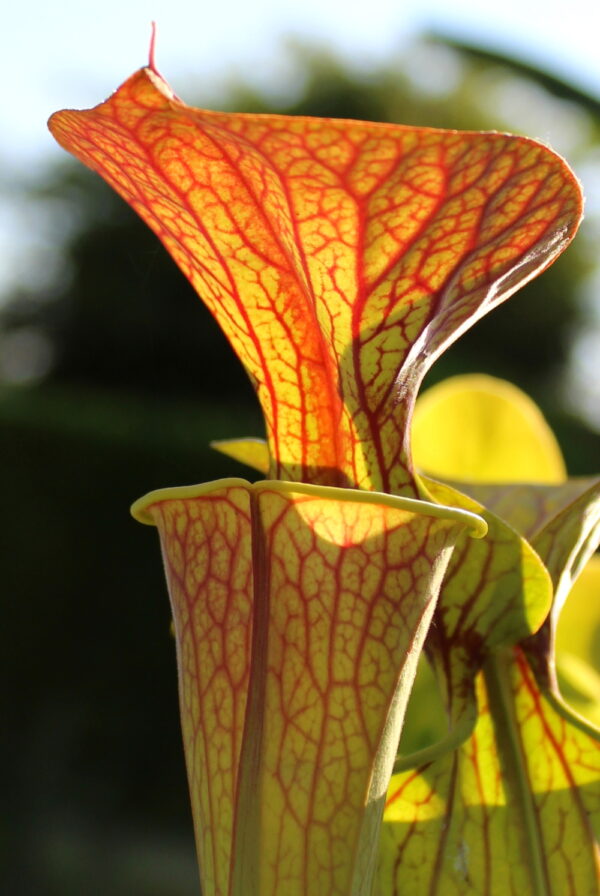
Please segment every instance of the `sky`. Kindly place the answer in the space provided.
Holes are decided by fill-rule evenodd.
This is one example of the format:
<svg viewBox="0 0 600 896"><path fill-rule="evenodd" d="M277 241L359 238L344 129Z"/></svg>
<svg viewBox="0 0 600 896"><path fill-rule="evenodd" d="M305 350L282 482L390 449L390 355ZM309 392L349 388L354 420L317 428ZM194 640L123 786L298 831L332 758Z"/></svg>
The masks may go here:
<svg viewBox="0 0 600 896"><path fill-rule="evenodd" d="M131 72L146 63L151 20L158 24L157 65L183 100L197 95L199 86L208 95L233 76L248 77L262 86L273 88L294 78L286 62L285 37L293 36L325 44L362 67L402 51L417 34L430 28L509 52L568 77L600 96L600 54L597 47L600 30L600 2L596 0L569 0L568 6L555 0L507 0L494 4L481 0L374 0L356 3L351 0L302 0L288 3L277 0L110 0L92 4L74 0L56 0L52 3L11 1L4 4L0 37L0 73L4 87L0 111L0 160L5 170L23 170L59 154L44 126L48 115L57 108L94 106L112 92Z"/></svg>

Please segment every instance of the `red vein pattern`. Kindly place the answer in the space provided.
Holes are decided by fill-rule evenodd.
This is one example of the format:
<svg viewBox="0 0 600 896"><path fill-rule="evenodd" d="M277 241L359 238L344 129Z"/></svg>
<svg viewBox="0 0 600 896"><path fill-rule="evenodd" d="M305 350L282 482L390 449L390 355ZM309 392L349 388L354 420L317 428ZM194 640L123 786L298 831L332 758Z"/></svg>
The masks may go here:
<svg viewBox="0 0 600 896"><path fill-rule="evenodd" d="M558 485L512 484L496 485L462 484L465 490L505 519L528 539L547 569L554 588L554 597L551 611L540 630L527 640L524 645L543 689L557 690L554 671L554 638L558 617L575 579L588 559L597 548L600 535L600 480L597 476L570 480Z"/></svg>
<svg viewBox="0 0 600 896"><path fill-rule="evenodd" d="M473 681L491 651L518 643L538 630L547 616L552 602L552 582L544 565L530 545L512 528L480 503L448 485L429 479L423 479L425 486L435 501L464 509L482 516L488 525L486 539L477 540L461 537L451 558L426 644L427 652L442 683L452 727L458 726L462 719L475 721Z"/></svg>
<svg viewBox="0 0 600 896"><path fill-rule="evenodd" d="M252 543L248 492L241 487L233 487L204 496L203 500L162 502L151 510L160 527L175 628L182 728L198 854L207 893L227 894L239 763L250 673L253 603Z"/></svg>
<svg viewBox="0 0 600 896"><path fill-rule="evenodd" d="M459 512L420 513L421 504L344 490L314 489L263 483L253 487L237 479L202 487L198 497L158 492L144 498L137 517L158 526L166 565L177 639L183 731L204 895L212 896L234 893L301 896L345 896L373 874L377 834L407 696L450 550L465 525L474 523Z"/></svg>
<svg viewBox="0 0 600 896"><path fill-rule="evenodd" d="M598 890L598 859L596 843L600 830L600 743L590 735L560 715L539 690L524 656L518 649L510 652L504 673L506 693L498 695L488 683L493 675L481 673L477 677L478 721L472 736L457 750L446 754L424 767L394 775L389 789L382 832L378 895L387 896L597 896ZM503 725L497 710L490 714L490 704L505 699L508 714Z"/></svg>
<svg viewBox="0 0 600 896"><path fill-rule="evenodd" d="M582 213L579 186L564 162L547 148L530 140L494 133L464 133L360 122L219 113L193 109L177 99L155 71L148 67L134 74L108 101L89 111L56 113L49 124L59 143L104 177L125 198L157 234L220 323L255 384L266 421L273 477L414 495L409 444L409 420L418 384L434 359L464 329L550 263L572 238Z"/></svg>
<svg viewBox="0 0 600 896"><path fill-rule="evenodd" d="M596 493L600 487L598 477L571 478L561 484L509 483L488 485L477 483L461 483L460 487L515 528L532 543L552 519L559 521L562 515L577 511L577 505L596 500Z"/></svg>
<svg viewBox="0 0 600 896"><path fill-rule="evenodd" d="M378 896L518 896L533 896L527 865L521 852L524 839L523 822L519 815L509 818L505 789L506 781L501 772L483 676L480 672L476 682L478 708L476 729L470 738L457 750L446 753L436 761L420 768L394 775L388 791L381 841Z"/></svg>
<svg viewBox="0 0 600 896"><path fill-rule="evenodd" d="M598 892L598 838L600 834L600 736L566 707L557 691L554 673L552 622L575 573L596 545L600 515L600 487L598 480L590 479L555 485L463 485L466 490L507 516L516 528L526 532L537 554L516 533L486 510L490 537L480 544L456 544L427 640L427 649L443 679L452 728L465 732L464 718L475 723L472 735L459 746L450 736L417 768L395 774L389 789L382 841L380 880L382 896L428 896L472 893L477 896L525 893L535 896L595 896ZM464 498L449 486L425 480L434 497L476 512L482 505ZM470 692L475 674L476 694Z"/></svg>

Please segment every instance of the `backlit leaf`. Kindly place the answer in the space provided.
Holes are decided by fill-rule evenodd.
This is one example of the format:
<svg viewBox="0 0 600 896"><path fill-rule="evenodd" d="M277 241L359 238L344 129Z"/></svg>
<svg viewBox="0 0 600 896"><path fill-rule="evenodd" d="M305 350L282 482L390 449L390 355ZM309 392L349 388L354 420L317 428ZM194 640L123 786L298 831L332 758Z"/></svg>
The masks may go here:
<svg viewBox="0 0 600 896"><path fill-rule="evenodd" d="M389 790L384 822L379 880L381 896L429 896L527 894L538 896L598 896L598 841L600 830L600 738L597 731L571 711L559 694L554 675L554 626L575 579L598 542L600 512L600 481L595 479L560 481L555 445L538 414L518 418L524 407L520 394L504 391L506 417L522 432L540 472L537 484L508 482L504 464L513 457L512 446L493 442L493 430L484 426L489 413L484 396L467 395L462 405L473 413L477 445L472 455L466 449L465 480L458 485L476 502L459 507L487 506L491 537L488 563L473 562L486 555L467 546L466 563L461 563L459 545L449 568L426 647L442 680L448 683L449 735L420 755L401 757ZM506 521L528 539L552 589L553 604L533 601L530 615L524 611L535 592L524 565L515 562L512 579L499 577L494 564L506 546L495 541L494 514ZM443 413L421 417L422 436L444 439L443 419L461 407L459 378L432 401ZM486 460L486 430L490 440L487 449L494 455L492 465L503 484L482 483L476 458ZM518 623L512 631L521 646L501 647L503 636L519 618L519 600L522 614L532 623L531 636ZM458 430L454 434L444 472L455 475L459 472ZM453 488L425 480L424 487L438 499L448 500ZM595 674L580 662L580 691L593 682ZM471 735L461 743L466 727L456 715L456 706L474 723ZM466 674L457 677L456 671L474 667L480 661L473 692L466 690L473 680ZM483 640L472 639L472 632L489 631ZM491 407L497 402L492 388ZM485 392L485 379L477 384Z"/></svg>
<svg viewBox="0 0 600 896"><path fill-rule="evenodd" d="M541 143L497 133L462 133L382 124L264 115L227 114L193 109L177 99L152 66L136 72L108 101L89 111L55 113L49 126L60 143L112 184L156 232L219 321L254 382L265 417L273 477L415 495L410 456L410 415L418 386L433 360L465 329L550 263L572 238L581 216L580 189L566 164Z"/></svg>
<svg viewBox="0 0 600 896"><path fill-rule="evenodd" d="M600 728L600 557L596 554L589 561L575 581L558 617L556 632L556 661L559 689L569 705Z"/></svg>
<svg viewBox="0 0 600 896"><path fill-rule="evenodd" d="M481 537L486 525L468 512L367 492L273 482L250 484L242 480L225 480L207 485L154 492L137 502L133 511L140 521L157 524L163 547L177 640L182 725L204 896L347 896L348 892L368 893L375 868L380 820L404 712L419 655L452 545L466 526Z"/></svg>
<svg viewBox="0 0 600 896"><path fill-rule="evenodd" d="M249 466L266 475L269 471L270 461L267 443L263 440L255 438L241 439L215 440L210 443L211 447L219 452L228 456L241 463Z"/></svg>
<svg viewBox="0 0 600 896"><path fill-rule="evenodd" d="M462 484L466 491L483 502L525 535L548 570L553 582L554 594L552 610L540 631L526 643L526 649L544 689L556 690L554 671L554 641L557 622L574 582L597 547L600 536L600 479L596 478L570 479L561 485L551 486L525 484L493 486Z"/></svg>
<svg viewBox="0 0 600 896"><path fill-rule="evenodd" d="M450 727L446 738L422 755L401 755L397 760L396 769L416 766L463 742L470 734L477 718L474 684L477 673L491 652L517 643L538 630L548 615L552 600L551 580L543 564L527 542L501 520L480 504L450 486L427 479L423 484L436 501L465 509L482 516L488 525L487 538L477 542L461 537L451 558L426 644L426 652L435 670L445 702Z"/></svg>
<svg viewBox="0 0 600 896"><path fill-rule="evenodd" d="M418 399L413 422L413 453L416 465L430 476L448 481L499 483L533 482L560 483L566 479L566 470L557 441L537 406L522 391L506 381L479 374L452 377L430 388Z"/></svg>
<svg viewBox="0 0 600 896"><path fill-rule="evenodd" d="M473 735L458 749L421 768L394 775L389 789L382 833L378 896L581 896L596 896L598 889L598 858L595 844L600 833L600 744L583 729L564 719L542 695L522 653L518 650L490 661L477 679L478 719Z"/></svg>

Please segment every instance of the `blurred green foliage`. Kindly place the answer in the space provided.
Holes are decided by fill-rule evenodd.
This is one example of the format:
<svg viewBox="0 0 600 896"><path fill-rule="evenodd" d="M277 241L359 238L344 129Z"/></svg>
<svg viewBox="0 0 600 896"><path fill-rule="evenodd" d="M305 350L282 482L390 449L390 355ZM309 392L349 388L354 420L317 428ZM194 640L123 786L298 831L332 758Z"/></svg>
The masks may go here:
<svg viewBox="0 0 600 896"><path fill-rule="evenodd" d="M95 176L68 161L31 188L29 198L58 208L64 237L59 274L38 289L23 288L6 297L0 316L0 349L14 353L0 388L1 488L8 511L2 546L5 681L4 737L0 755L5 774L4 809L0 822L2 892L24 895L187 896L198 891L178 720L174 652L156 535L128 519L130 501L152 488L249 473L206 448L210 439L262 434L262 425L249 383L211 317L156 240L127 207ZM326 54L304 50L299 56L303 87L278 111L465 128L510 128L510 116L486 99L504 79L527 95L528 84L545 93L551 118L561 81L462 49L430 47L419 55L370 73L350 72ZM574 334L585 322L580 290L591 270L591 253L584 237L559 263L469 332L436 367L430 381L459 372L482 371L515 381L538 401L557 430L573 473L592 472L598 461L599 438L561 403L561 390ZM562 84L587 124L571 141L576 158L585 159L598 136L598 108ZM239 110L272 111L274 100L240 85L232 88L230 106ZM40 367L30 363L36 346L46 347L49 360Z"/></svg>

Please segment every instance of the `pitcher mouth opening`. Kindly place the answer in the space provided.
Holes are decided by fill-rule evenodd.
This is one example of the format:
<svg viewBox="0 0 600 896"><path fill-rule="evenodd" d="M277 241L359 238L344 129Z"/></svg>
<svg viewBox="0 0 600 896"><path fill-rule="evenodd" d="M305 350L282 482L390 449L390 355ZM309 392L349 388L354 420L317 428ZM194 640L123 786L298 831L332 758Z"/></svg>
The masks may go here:
<svg viewBox="0 0 600 896"><path fill-rule="evenodd" d="M464 524L470 536L476 538L484 538L489 528L483 518L472 512L431 502L377 492L276 480L260 480L254 483L240 478L226 478L196 485L170 487L153 490L135 501L130 508L131 515L139 522L146 525L156 525L149 508L156 504L171 500L186 501L208 496L223 489L240 488L256 494L263 492L275 492L283 495L293 493L316 499L336 500L348 503L359 503L380 505L436 518L451 519Z"/></svg>

